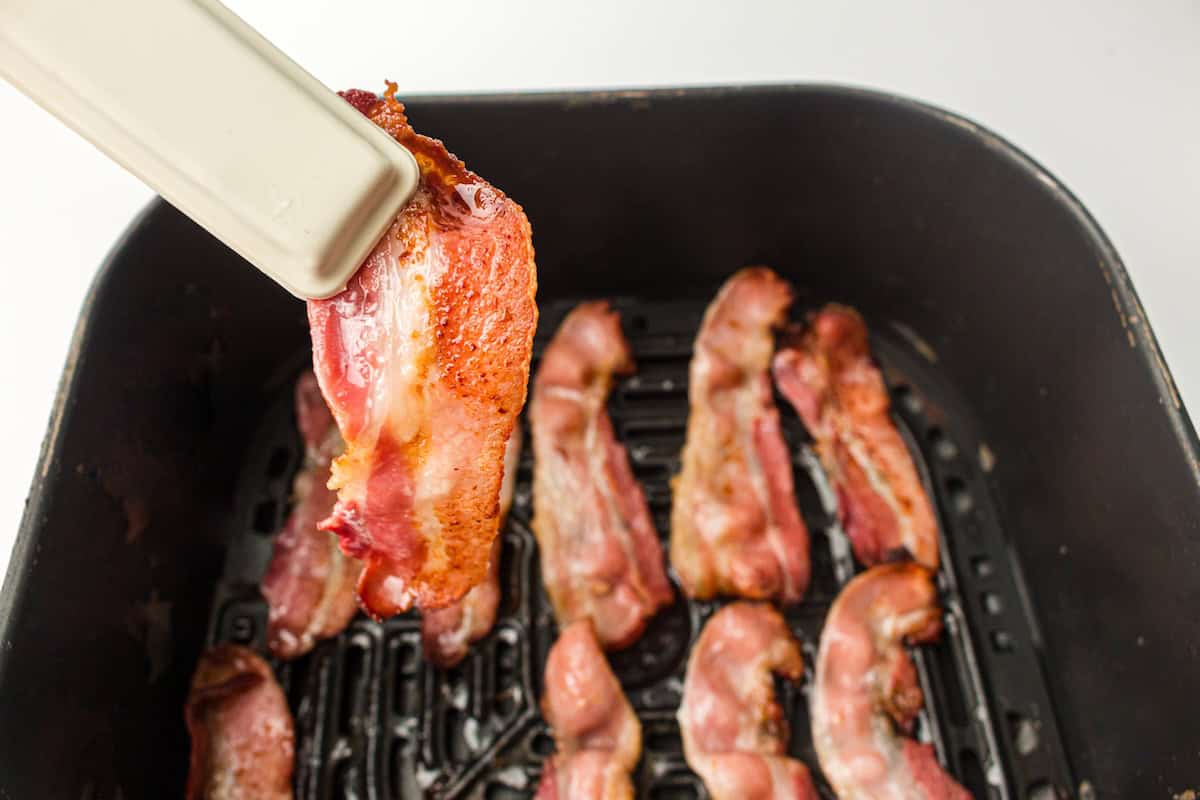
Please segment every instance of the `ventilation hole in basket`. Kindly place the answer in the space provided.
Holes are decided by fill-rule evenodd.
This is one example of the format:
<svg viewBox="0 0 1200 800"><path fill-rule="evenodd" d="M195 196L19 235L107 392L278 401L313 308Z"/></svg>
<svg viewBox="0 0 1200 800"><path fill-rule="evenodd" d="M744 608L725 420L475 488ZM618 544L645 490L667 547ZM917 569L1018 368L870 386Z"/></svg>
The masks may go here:
<svg viewBox="0 0 1200 800"><path fill-rule="evenodd" d="M287 470L291 460L289 451L285 448L281 446L274 449L268 459L266 472L268 477L274 479L282 477Z"/></svg>
<svg viewBox="0 0 1200 800"><path fill-rule="evenodd" d="M253 530L260 534L270 535L275 533L278 527L277 520L277 505L274 500L268 499L262 501L255 506L253 517Z"/></svg>
<svg viewBox="0 0 1200 800"><path fill-rule="evenodd" d="M339 710L340 731L345 734L353 733L356 727L360 727L363 721L359 718L361 706L361 697L366 677L366 653L361 647L349 646L345 652L339 684L342 688Z"/></svg>
<svg viewBox="0 0 1200 800"><path fill-rule="evenodd" d="M648 796L653 800L697 800L699 795L695 787L689 784L674 782L652 786Z"/></svg>
<svg viewBox="0 0 1200 800"><path fill-rule="evenodd" d="M992 631L990 638L992 647L996 652L1005 653L1012 652L1015 647L1015 641L1012 635L1008 631L1002 630Z"/></svg>
<svg viewBox="0 0 1200 800"><path fill-rule="evenodd" d="M421 653L419 645L415 641L401 640L395 648L395 670L407 676L412 676L418 672L421 661Z"/></svg>
<svg viewBox="0 0 1200 800"><path fill-rule="evenodd" d="M303 699L308 693L308 677L315 657L294 660L288 663L289 671L288 689L287 694L290 708L294 710L299 709Z"/></svg>
<svg viewBox="0 0 1200 800"><path fill-rule="evenodd" d="M970 512L973 507L973 500L964 482L960 478L953 477L946 479L945 488L950 507L958 514L964 515Z"/></svg>
<svg viewBox="0 0 1200 800"><path fill-rule="evenodd" d="M927 649L933 653L935 666L945 695L947 715L954 725L961 727L969 723L963 690L951 645L947 638L943 638Z"/></svg>
<svg viewBox="0 0 1200 800"><path fill-rule="evenodd" d="M552 755L555 751L555 744L552 736L542 730L533 736L530 743L530 749L533 754L541 759Z"/></svg>
<svg viewBox="0 0 1200 800"><path fill-rule="evenodd" d="M1067 796L1065 792L1059 792L1051 783L1044 781L1037 781L1028 787L1026 795L1027 800L1056 800Z"/></svg>
<svg viewBox="0 0 1200 800"><path fill-rule="evenodd" d="M419 790L415 782L414 755L411 741L406 737L401 736L395 739L391 746L391 763L390 780L392 797L399 798L418 796Z"/></svg>
<svg viewBox="0 0 1200 800"><path fill-rule="evenodd" d="M988 786L984 770L978 756L974 750L965 748L959 751L960 781L972 796L976 798L983 798L990 797Z"/></svg>
<svg viewBox="0 0 1200 800"><path fill-rule="evenodd" d="M230 626L230 637L232 641L238 644L247 645L251 643L255 638L257 631L257 624L255 619L251 616L244 614L238 614L232 618Z"/></svg>
<svg viewBox="0 0 1200 800"><path fill-rule="evenodd" d="M1015 712L1009 712L1006 717L1010 737L1018 754L1022 756L1028 756L1037 750L1039 746L1039 726L1038 722Z"/></svg>
<svg viewBox="0 0 1200 800"><path fill-rule="evenodd" d="M991 592L984 592L981 596L982 605L986 612L991 615L1000 615L1003 611L1003 602L1001 597L997 593Z"/></svg>
<svg viewBox="0 0 1200 800"><path fill-rule="evenodd" d="M936 457L943 461L951 461L957 457L958 453L958 449L954 442L938 427L932 427L928 433L928 439Z"/></svg>
<svg viewBox="0 0 1200 800"><path fill-rule="evenodd" d="M411 672L399 668L395 673L393 708L396 714L402 716L414 716L419 713L421 705L421 690L420 683L415 671Z"/></svg>
<svg viewBox="0 0 1200 800"><path fill-rule="evenodd" d="M650 729L646 735L644 747L646 751L658 754L682 754L682 746L679 732L677 727L673 725L665 725Z"/></svg>
<svg viewBox="0 0 1200 800"><path fill-rule="evenodd" d="M470 756L472 748L465 735L468 722L473 722L465 713L456 708L447 708L443 718L444 752L447 758L454 763L460 764L465 762Z"/></svg>
<svg viewBox="0 0 1200 800"><path fill-rule="evenodd" d="M990 559L985 556L977 556L971 558L970 562L972 570L977 577L985 579L991 577L994 573L994 567Z"/></svg>

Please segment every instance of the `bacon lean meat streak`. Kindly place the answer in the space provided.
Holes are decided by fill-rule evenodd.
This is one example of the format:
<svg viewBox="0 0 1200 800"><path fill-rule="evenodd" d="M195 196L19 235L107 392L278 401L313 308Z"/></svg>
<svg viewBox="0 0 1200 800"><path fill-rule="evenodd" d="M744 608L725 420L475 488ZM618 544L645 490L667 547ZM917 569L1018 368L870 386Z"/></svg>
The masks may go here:
<svg viewBox="0 0 1200 800"><path fill-rule="evenodd" d="M789 400L816 441L817 450L825 470L837 491L839 515L858 560L868 567L904 553L930 569L938 568L938 530L935 515L911 456L889 414L890 403L882 376L871 360L866 326L856 311L841 305L829 305L813 316L803 334L793 335L775 356L773 368L779 390Z"/></svg>
<svg viewBox="0 0 1200 800"><path fill-rule="evenodd" d="M580 304L563 321L543 355L534 384L530 413L535 461L533 483L534 516L532 525L539 544L543 581L561 627L584 618L590 619L604 648L621 648L634 642L657 609L672 602L673 594L664 569L662 548L657 538L643 491L633 475L624 446L617 442L605 405L615 374L630 374L635 366L615 312L604 301Z"/></svg>
<svg viewBox="0 0 1200 800"><path fill-rule="evenodd" d="M543 716L553 731L558 752L545 762L536 798L542 800L630 800L635 796L630 774L641 754L641 729L640 724L601 650L590 621L582 619L567 626L551 648L546 662L544 695L542 701Z"/></svg>
<svg viewBox="0 0 1200 800"><path fill-rule="evenodd" d="M268 665L252 651L235 645L222 645L203 654L195 672L185 711L186 722L192 742L186 800L291 800L294 741L293 723L284 694L276 682Z"/></svg>
<svg viewBox="0 0 1200 800"><path fill-rule="evenodd" d="M913 663L903 647L936 640L942 625L932 574L918 563L906 562L875 566L851 580L840 593L828 615L822 632L810 705L813 738L823 772L841 800L969 800L970 795L940 768L931 745L921 744L905 736L924 701Z"/></svg>
<svg viewBox="0 0 1200 800"><path fill-rule="evenodd" d="M783 438L768 371L774 346L773 331L781 325L791 301L790 287L770 269L757 267L742 269L727 281L707 310L695 343L689 373L689 415L681 472L673 482L670 557L686 593L702 600L721 594L791 603L799 602L807 588L810 572L808 532L798 510L794 492L791 456Z"/></svg>
<svg viewBox="0 0 1200 800"><path fill-rule="evenodd" d="M356 612L355 586L362 564L342 554L336 537L318 528L319 523L330 514L336 499L335 493L327 487L332 459L342 451L342 441L313 374L307 371L297 382L295 390L296 417L305 447L304 462L293 483L293 510L275 540L272 559L262 582L262 592L269 605L268 646L276 656L287 659L298 657L312 649L317 640L337 635L344 629Z"/></svg>
<svg viewBox="0 0 1200 800"><path fill-rule="evenodd" d="M424 653L429 661L443 668L449 668L461 662L468 652L470 645L487 634L495 620L500 599L499 568L501 553L501 537L497 536L492 546L488 570L483 582L473 588L460 600L446 607L422 612L422 637ZM506 448L503 477L500 498L500 514L502 527L512 502L521 447L521 432L519 423L514 429Z"/></svg>
<svg viewBox="0 0 1200 800"><path fill-rule="evenodd" d="M723 607L708 620L690 654L678 717L687 764L700 776L713 800L819 800L806 765L787 756L788 724L774 696L773 673L794 682L801 680L803 669L801 649L778 611L765 604L739 602Z"/></svg>
<svg viewBox="0 0 1200 800"><path fill-rule="evenodd" d="M343 96L415 155L422 173L418 190L342 293L326 300L308 302L316 375L346 443L346 452L334 462L330 485L338 490L338 503L322 527L339 535L344 552L365 562L357 590L362 608L378 619L412 607L439 608L458 600L485 577L499 521L499 497L505 446L524 403L536 320L536 276L530 226L520 206L464 166L440 142L413 132L390 83L385 100L357 90Z"/></svg>

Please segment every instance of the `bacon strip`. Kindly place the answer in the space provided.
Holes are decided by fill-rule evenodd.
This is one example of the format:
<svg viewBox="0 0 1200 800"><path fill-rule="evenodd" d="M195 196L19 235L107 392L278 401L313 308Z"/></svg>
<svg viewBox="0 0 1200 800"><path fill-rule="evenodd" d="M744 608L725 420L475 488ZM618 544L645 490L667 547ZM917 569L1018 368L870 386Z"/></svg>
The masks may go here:
<svg viewBox="0 0 1200 800"><path fill-rule="evenodd" d="M497 536L493 543L488 570L483 582L473 588L459 601L445 608L428 610L422 613L422 635L423 647L427 660L443 668L449 668L461 662L469 650L470 645L487 634L494 624L500 599L499 566L501 551L501 537ZM506 517L512 502L521 447L521 432L519 423L514 429L506 448L504 470L500 496L501 526Z"/></svg>
<svg viewBox="0 0 1200 800"><path fill-rule="evenodd" d="M822 633L810 706L813 738L823 772L841 800L969 800L970 795L941 769L929 744L919 744L896 730L908 731L924 701L913 663L902 645L932 641L939 635L942 623L931 573L916 563L906 562L876 566L849 581L830 610Z"/></svg>
<svg viewBox="0 0 1200 800"><path fill-rule="evenodd" d="M803 335L793 337L775 356L773 369L778 388L795 408L816 441L819 457L838 494L839 515L858 560L869 567L905 552L930 570L938 567L938 531L934 512L912 459L889 414L890 403L881 374L871 361L866 325L852 308L830 304L814 316Z"/></svg>
<svg viewBox="0 0 1200 800"><path fill-rule="evenodd" d="M283 693L265 662L249 649L233 645L223 645L207 651L201 658L196 670L185 710L186 723L192 740L191 756L186 795L187 800L291 800L294 744L293 722Z"/></svg>
<svg viewBox="0 0 1200 800"><path fill-rule="evenodd" d="M334 536L318 529L318 525L332 510L336 496L327 486L331 460L343 449L342 441L332 417L322 397L314 373L306 372L298 380L295 388L297 421L305 446L304 463L293 482L293 510L275 540L272 559L261 585L261 592L269 604L268 645L274 655L287 659L295 658L311 650L318 639L335 636L345 628L357 610L354 589L362 564L343 555Z"/></svg>
<svg viewBox="0 0 1200 800"><path fill-rule="evenodd" d="M689 375L690 411L681 473L673 482L670 553L672 563L688 595L705 600L719 594L794 603L803 598L810 574L808 533L796 505L790 455L783 439L768 372L773 346L772 331L781 325L792 297L788 285L765 266L743 269L728 280L709 307L696 340Z"/></svg>
<svg viewBox="0 0 1200 800"><path fill-rule="evenodd" d="M616 440L605 405L615 374L630 374L635 367L616 314L604 301L578 305L564 320L544 353L534 386L530 413L535 457L533 528L539 544L543 580L561 626L583 618L592 619L599 641L607 648L621 648L635 641L657 609L671 602L673 595L664 570L662 552L641 487L634 478L625 449Z"/></svg>
<svg viewBox="0 0 1200 800"><path fill-rule="evenodd" d="M788 724L775 698L772 673L797 683L802 678L803 666L800 648L781 615L769 605L738 602L722 608L706 623L689 659L678 717L687 764L702 778L712 800L818 800L818 795L806 765L787 756Z"/></svg>
<svg viewBox="0 0 1200 800"><path fill-rule="evenodd" d="M464 166L439 141L414 133L389 83L387 98L372 102L359 91L346 98L415 155L422 177L415 195L341 294L308 305L316 375L348 447L334 463L330 486L338 490L338 504L321 528L337 533L346 554L364 560L358 588L360 605L377 619L418 606L425 608L445 607L484 579L499 521L499 496L505 445L524 403L536 320L536 276L529 224L520 206Z"/></svg>
<svg viewBox="0 0 1200 800"><path fill-rule="evenodd" d="M537 800L620 800L635 797L630 774L641 754L641 729L640 724L601 650L590 621L585 619L573 623L564 629L548 654L545 675L545 693L542 700L543 715L553 730L558 752L546 761L536 796Z"/></svg>

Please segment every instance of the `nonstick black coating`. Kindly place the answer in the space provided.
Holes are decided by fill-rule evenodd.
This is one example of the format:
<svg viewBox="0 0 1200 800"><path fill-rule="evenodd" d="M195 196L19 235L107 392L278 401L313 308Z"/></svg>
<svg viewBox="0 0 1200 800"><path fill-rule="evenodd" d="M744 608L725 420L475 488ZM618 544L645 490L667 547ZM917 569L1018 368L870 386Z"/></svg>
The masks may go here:
<svg viewBox="0 0 1200 800"><path fill-rule="evenodd" d="M1200 770L1200 631L1198 447L1135 295L1115 253L1083 209L1052 178L1001 140L963 120L909 101L838 87L769 88L427 99L409 104L414 125L445 140L479 172L523 203L534 225L543 302L584 295L703 301L720 280L744 263L770 263L801 289L804 303L836 299L858 306L875 326L914 334L974 432L959 450L987 465L981 484L1025 578L1024 600L1040 625L1031 646L1041 662L1080 797L1157 797L1191 788ZM181 709L234 519L236 482L254 432L294 370L306 336L302 307L171 208L153 205L117 246L85 305L0 603L0 797L160 798L180 795L188 752Z"/></svg>

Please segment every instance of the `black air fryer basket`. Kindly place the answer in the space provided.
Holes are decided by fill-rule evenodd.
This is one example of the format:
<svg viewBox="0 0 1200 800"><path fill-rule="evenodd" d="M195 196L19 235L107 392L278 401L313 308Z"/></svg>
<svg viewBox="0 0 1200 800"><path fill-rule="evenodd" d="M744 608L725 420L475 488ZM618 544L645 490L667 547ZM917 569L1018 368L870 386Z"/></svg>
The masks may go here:
<svg viewBox="0 0 1200 800"><path fill-rule="evenodd" d="M899 424L937 504L946 556L939 578L947 635L917 656L928 704L917 731L978 799L1167 797L1200 781L1199 447L1118 256L1081 206L1037 164L971 122L907 100L837 87L763 88L420 99L409 103L410 119L523 204L534 226L542 312L538 349L576 300L613 298L640 368L616 389L609 408L664 538L686 415L687 360L702 310L720 283L740 265L767 263L798 287L797 314L831 299L855 305L867 318ZM262 646L266 608L256 591L300 455L290 403L292 383L309 359L304 308L167 205L157 202L133 225L102 270L83 311L0 603L0 796L139 800L182 796L188 749L181 708L201 648L219 640ZM299 662L275 665L297 720L297 798L530 797L552 741L537 709L543 667L556 628L541 586L530 518L528 453L504 541L500 619L459 668L442 672L421 661L418 620L407 615L379 624L362 618ZM683 761L675 715L688 648L715 605L679 601L658 615L637 645L610 658L643 723L645 748L635 779L640 795L662 800L706 797ZM838 533L828 490L803 429L782 402L802 509L813 535L814 582L805 603L787 613L811 664L825 611L854 567L830 545ZM814 767L803 687L780 686L796 755Z"/></svg>

